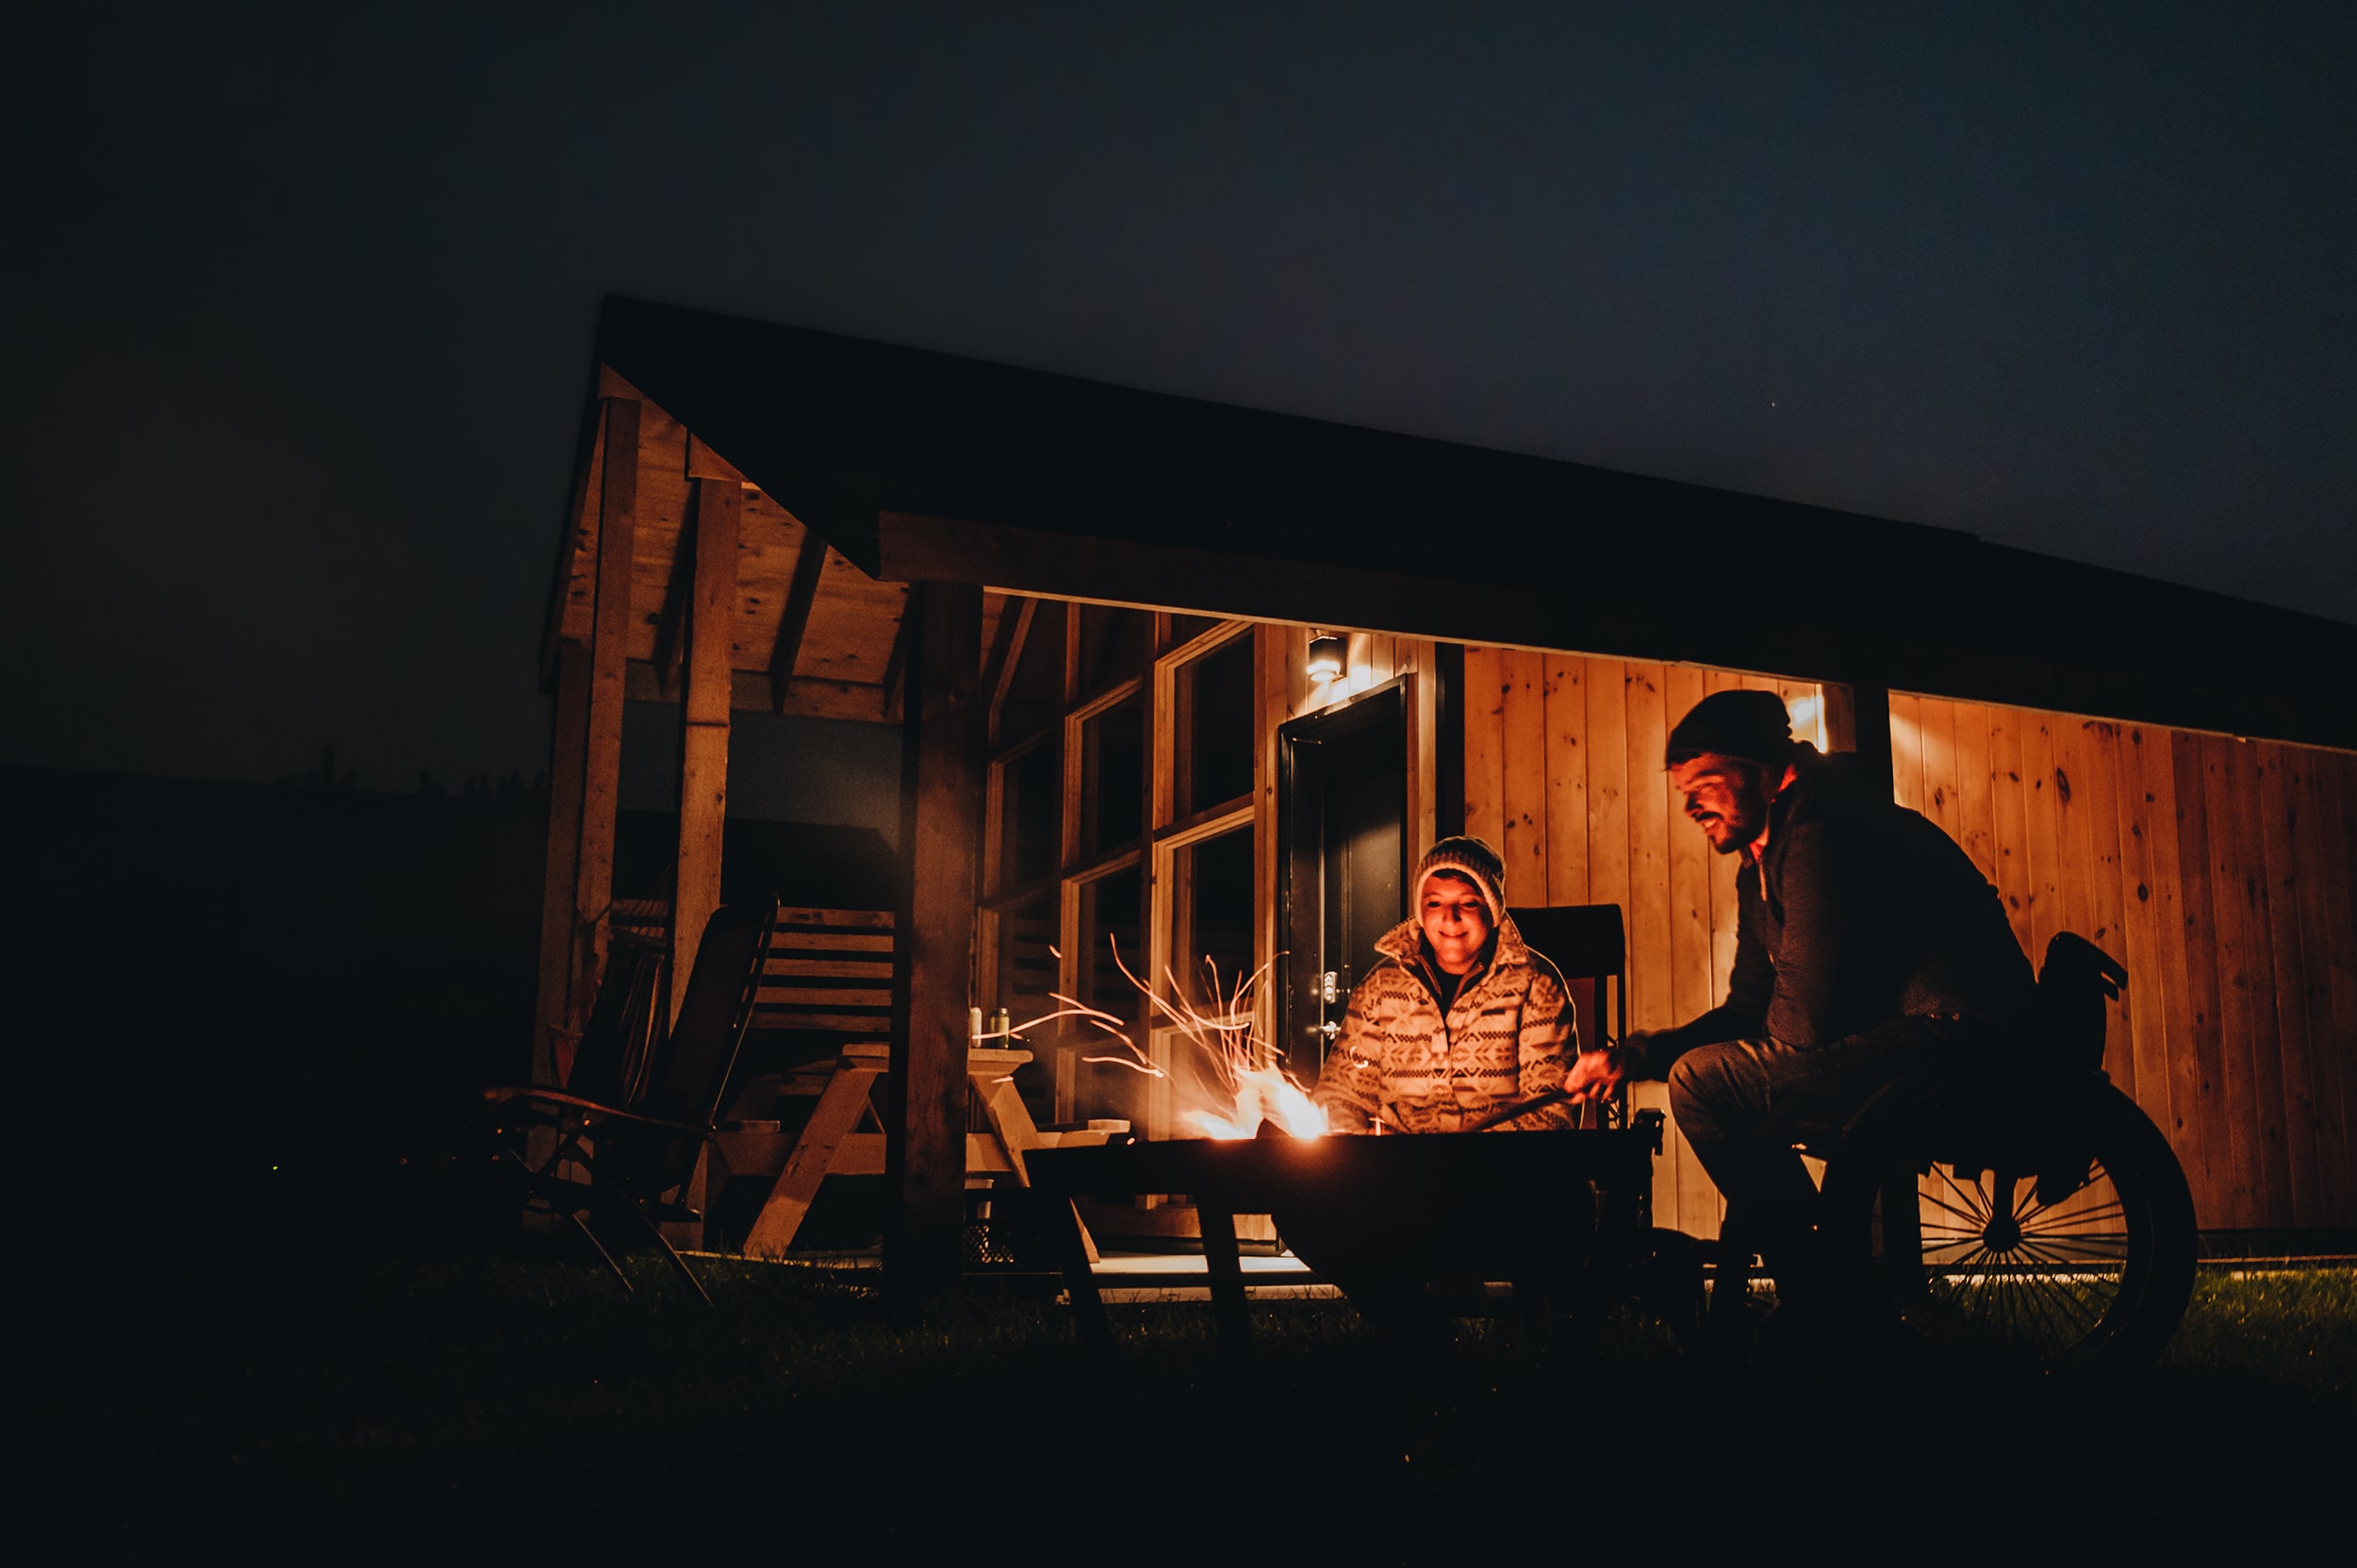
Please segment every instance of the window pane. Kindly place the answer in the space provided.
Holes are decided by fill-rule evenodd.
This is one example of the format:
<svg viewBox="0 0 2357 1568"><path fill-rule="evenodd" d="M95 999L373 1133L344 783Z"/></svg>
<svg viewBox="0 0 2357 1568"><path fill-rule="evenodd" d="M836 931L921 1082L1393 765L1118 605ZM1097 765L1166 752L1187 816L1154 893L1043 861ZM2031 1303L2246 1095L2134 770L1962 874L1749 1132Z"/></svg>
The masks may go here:
<svg viewBox="0 0 2357 1568"><path fill-rule="evenodd" d="M1218 1026L1227 1019L1250 1013L1249 1004L1238 1008L1239 991L1252 977L1252 829L1244 828L1184 847L1171 855L1171 978L1178 982L1174 1003L1204 1018L1200 1043L1178 1029L1167 1031L1173 1104L1179 1114L1178 1136L1186 1136L1185 1112L1200 1110L1227 1117L1234 1108L1233 1083L1223 1076L1219 1055L1240 1055L1251 1048L1251 1031L1232 1032Z"/></svg>
<svg viewBox="0 0 2357 1568"><path fill-rule="evenodd" d="M1063 707L1063 634L1068 605L1059 601L1040 603L1019 655L1000 716L999 743L1011 744L1054 725Z"/></svg>
<svg viewBox="0 0 2357 1568"><path fill-rule="evenodd" d="M1057 900L1050 895L996 916L997 969L992 996L985 1000L985 1015L997 1007L1006 1007L1015 1027L1047 1015L1061 1006L1048 995L1057 989L1058 966L1054 951L1057 935ZM1015 1048L1032 1050L1034 1061L1016 1070L1015 1082L1036 1124L1045 1125L1053 1119L1054 1069L1057 1042L1070 1037L1064 1019L1040 1026L1014 1043Z"/></svg>
<svg viewBox="0 0 2357 1568"><path fill-rule="evenodd" d="M1079 999L1114 1016L1142 1051L1147 1042L1140 1024L1144 1014L1143 996L1121 970L1123 963L1135 974L1144 966L1142 872L1134 867L1084 883L1080 890L1080 928ZM1126 1117L1142 1128L1149 1079L1116 1063L1080 1064L1075 1117ZM1139 1060L1121 1042L1095 1025L1080 1024L1064 1037L1075 1042L1078 1055Z"/></svg>
<svg viewBox="0 0 2357 1568"><path fill-rule="evenodd" d="M1059 816L1063 784L1061 748L1050 739L1001 766L1000 860L996 886L1002 891L1019 888L1056 870L1059 850Z"/></svg>
<svg viewBox="0 0 2357 1568"><path fill-rule="evenodd" d="M1142 827L1145 745L1143 702L1133 698L1084 721L1081 727L1081 854L1092 856L1137 840Z"/></svg>
<svg viewBox="0 0 2357 1568"><path fill-rule="evenodd" d="M1250 826L1182 848L1173 854L1173 970L1185 1003L1208 1014L1223 1009L1241 982L1252 975L1253 834Z"/></svg>
<svg viewBox="0 0 2357 1568"><path fill-rule="evenodd" d="M1146 612L1096 605L1079 606L1080 684L1083 691L1095 691L1144 671L1150 618Z"/></svg>
<svg viewBox="0 0 2357 1568"><path fill-rule="evenodd" d="M1226 802L1250 792L1254 736L1254 655L1252 636L1246 635L1228 641L1212 653L1178 668L1175 683L1174 729L1178 753L1176 759L1177 814L1181 817Z"/></svg>

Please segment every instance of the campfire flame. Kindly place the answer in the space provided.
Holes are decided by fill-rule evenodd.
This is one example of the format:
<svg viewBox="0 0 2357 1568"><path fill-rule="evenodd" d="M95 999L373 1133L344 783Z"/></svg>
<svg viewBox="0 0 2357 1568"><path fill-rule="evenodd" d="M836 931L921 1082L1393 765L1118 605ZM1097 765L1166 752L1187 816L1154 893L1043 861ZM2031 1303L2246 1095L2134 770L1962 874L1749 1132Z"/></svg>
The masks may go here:
<svg viewBox="0 0 2357 1568"><path fill-rule="evenodd" d="M1321 1137L1327 1131L1326 1115L1296 1084L1275 1068L1248 1068L1239 1071L1234 1112L1227 1116L1209 1110L1187 1111L1181 1120L1211 1139L1248 1139L1256 1136L1262 1120L1271 1121L1294 1137Z"/></svg>
<svg viewBox="0 0 2357 1568"><path fill-rule="evenodd" d="M1215 962L1204 959L1212 1011L1198 1010L1186 1000L1183 989L1165 967L1172 1000L1159 995L1122 962L1116 940L1107 935L1115 967L1203 1056L1228 1099L1226 1107L1191 1109L1179 1115L1180 1124L1212 1139L1250 1139L1265 1119L1294 1137L1317 1137L1327 1133L1327 1117L1296 1081L1269 1062L1272 1054L1257 1032L1256 997L1271 967L1267 964L1224 986ZM1049 993L1057 1010L1010 1029L1011 1036L1047 1023L1073 1018L1119 1043L1120 1051L1082 1056L1082 1062L1117 1065L1154 1079L1169 1077L1123 1028L1119 1016L1059 993Z"/></svg>

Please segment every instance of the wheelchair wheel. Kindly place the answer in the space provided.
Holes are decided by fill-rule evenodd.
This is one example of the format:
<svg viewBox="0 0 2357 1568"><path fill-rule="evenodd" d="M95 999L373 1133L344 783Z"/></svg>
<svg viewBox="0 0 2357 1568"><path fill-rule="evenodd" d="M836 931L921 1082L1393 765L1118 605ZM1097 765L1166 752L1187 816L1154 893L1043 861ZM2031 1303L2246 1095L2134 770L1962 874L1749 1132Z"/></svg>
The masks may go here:
<svg viewBox="0 0 2357 1568"><path fill-rule="evenodd" d="M2197 1228L2186 1179L2160 1131L2124 1094L2102 1079L2010 1102L1986 1088L1912 1084L1869 1107L1853 1125L1824 1180L1829 1239L1874 1312L1935 1350L1986 1366L2074 1377L2151 1366L2184 1318L2195 1273Z"/></svg>

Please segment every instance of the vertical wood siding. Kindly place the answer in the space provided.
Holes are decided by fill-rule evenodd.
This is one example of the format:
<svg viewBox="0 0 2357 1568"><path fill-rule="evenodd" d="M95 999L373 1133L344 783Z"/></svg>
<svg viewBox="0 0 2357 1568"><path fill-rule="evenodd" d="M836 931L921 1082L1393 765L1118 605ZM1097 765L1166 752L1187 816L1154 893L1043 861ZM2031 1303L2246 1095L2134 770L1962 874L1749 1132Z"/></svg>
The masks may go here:
<svg viewBox="0 0 2357 1568"><path fill-rule="evenodd" d="M1778 692L1794 711L1797 733L1821 742L1821 695L1817 685L1687 667L1469 646L1465 657L1466 829L1498 846L1507 862L1508 901L1523 904L1617 903L1623 909L1629 938L1629 1011L1632 1029L1665 1028L1707 1009L1723 995L1734 951L1734 861L1715 854L1679 811L1661 765L1668 728L1708 691L1741 686ZM1656 1170L1656 1222L1706 1236L1716 1234L1723 1204L1675 1131ZM1589 1017L1581 1027L1591 1044L1609 1020ZM1639 1104L1661 1104L1659 1085L1640 1088Z"/></svg>
<svg viewBox="0 0 2357 1568"><path fill-rule="evenodd" d="M1897 799L1945 827L1999 887L2018 933L2036 959L2055 931L2077 931L2127 965L2132 983L2114 1006L2105 1068L2166 1131L2186 1169L2204 1229L2275 1230L2357 1226L2357 1175L2349 1157L2357 1027L2357 909L2351 908L2350 809L2357 793L2357 758L2348 753L1893 694L1892 725Z"/></svg>
<svg viewBox="0 0 2357 1568"><path fill-rule="evenodd" d="M1891 697L1894 795L1944 829L1999 889L2017 934L2035 962L2056 932L2077 931L2127 965L2133 981L2114 1008L2105 1068L2166 1131L2186 1169L2205 1230L2280 1230L2357 1227L2357 755L1894 693ZM1506 852L1513 902L1619 903L1628 923L1631 1026L1655 1029L1690 1017L1723 997L1734 949L1734 860L1713 854L1679 814L1659 764L1665 729L1708 691L1741 686L1783 694L1806 738L1823 707L1816 685L1713 669L1469 647L1466 657L1466 826ZM1722 1203L1676 1138L1656 1181L1659 1223L1714 1235Z"/></svg>

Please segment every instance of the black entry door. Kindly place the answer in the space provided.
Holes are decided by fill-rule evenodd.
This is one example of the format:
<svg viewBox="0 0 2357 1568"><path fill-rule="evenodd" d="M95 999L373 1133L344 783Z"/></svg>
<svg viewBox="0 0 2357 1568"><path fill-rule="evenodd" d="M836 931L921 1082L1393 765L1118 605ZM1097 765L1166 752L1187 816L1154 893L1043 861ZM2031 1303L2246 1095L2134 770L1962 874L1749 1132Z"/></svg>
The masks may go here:
<svg viewBox="0 0 2357 1568"><path fill-rule="evenodd" d="M1342 1020L1349 991L1376 960L1373 944L1405 917L1407 739L1404 687L1393 683L1283 726L1279 732L1280 934L1282 942L1279 1036L1289 1070L1305 1084L1313 1081Z"/></svg>

